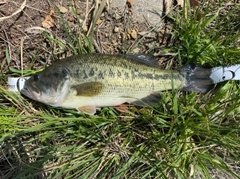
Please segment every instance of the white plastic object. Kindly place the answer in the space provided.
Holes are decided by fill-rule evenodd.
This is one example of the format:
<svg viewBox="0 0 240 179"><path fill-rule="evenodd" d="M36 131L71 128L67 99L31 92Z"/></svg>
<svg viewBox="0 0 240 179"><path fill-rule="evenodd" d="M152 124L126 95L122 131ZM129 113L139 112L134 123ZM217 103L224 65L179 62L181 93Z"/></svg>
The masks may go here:
<svg viewBox="0 0 240 179"><path fill-rule="evenodd" d="M216 67L212 69L212 75L211 73L210 78L215 82L213 83L217 83L229 80L240 80L240 64L238 64L234 65L225 67L219 66L221 67Z"/></svg>
<svg viewBox="0 0 240 179"><path fill-rule="evenodd" d="M23 87L25 83L25 81L29 78L31 77L8 77L8 91L20 92L20 91Z"/></svg>

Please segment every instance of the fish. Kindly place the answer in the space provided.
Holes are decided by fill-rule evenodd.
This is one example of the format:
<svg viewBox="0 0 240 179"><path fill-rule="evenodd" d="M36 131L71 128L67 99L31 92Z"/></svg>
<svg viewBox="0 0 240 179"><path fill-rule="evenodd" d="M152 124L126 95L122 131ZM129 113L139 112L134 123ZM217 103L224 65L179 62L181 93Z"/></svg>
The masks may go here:
<svg viewBox="0 0 240 179"><path fill-rule="evenodd" d="M139 54L80 54L57 61L40 72L35 74L28 79L21 90L23 95L31 99L54 107L58 107L70 109L74 109L87 114L94 115L97 109L106 106L118 106L125 103L129 103L138 106L153 106L159 103L160 99L160 91L175 89L205 93L212 89L214 82L210 77L211 73L211 69L201 67L191 64L184 66L177 70L163 70L159 68L158 61L154 59L151 55Z"/></svg>

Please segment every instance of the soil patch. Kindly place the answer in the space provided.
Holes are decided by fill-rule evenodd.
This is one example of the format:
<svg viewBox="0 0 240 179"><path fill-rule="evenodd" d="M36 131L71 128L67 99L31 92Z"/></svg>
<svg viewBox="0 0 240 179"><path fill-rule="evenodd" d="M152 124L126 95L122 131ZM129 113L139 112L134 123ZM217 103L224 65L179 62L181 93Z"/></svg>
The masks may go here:
<svg viewBox="0 0 240 179"><path fill-rule="evenodd" d="M78 1L74 1L73 4L69 4L68 1L60 1L55 0L51 1L45 0L35 1L27 0L23 10L10 18L1 21L0 32L0 59L2 63L1 68L3 74L13 73L8 69L11 67L21 71L20 53L21 45L21 39L24 39L23 44L23 69L38 69L51 63L52 54L56 54L56 58L63 58L74 53L68 44L66 30L63 23L65 21L75 34L80 37L84 34L89 35L94 12L96 6L93 2L84 0ZM155 47L167 42L163 38L168 39L164 30L156 29L148 33L153 26L147 22L139 22L133 19L133 9L126 4L123 10L116 7L109 9L109 6L106 4L95 26L93 43L95 52L116 54L117 53L159 53ZM19 9L25 0L15 0L0 3L0 17L5 17L10 16ZM42 34L44 27L52 37L69 48L62 50L58 43L52 45L47 37ZM6 59L6 48L10 59ZM139 40L144 36L146 36L143 40Z"/></svg>

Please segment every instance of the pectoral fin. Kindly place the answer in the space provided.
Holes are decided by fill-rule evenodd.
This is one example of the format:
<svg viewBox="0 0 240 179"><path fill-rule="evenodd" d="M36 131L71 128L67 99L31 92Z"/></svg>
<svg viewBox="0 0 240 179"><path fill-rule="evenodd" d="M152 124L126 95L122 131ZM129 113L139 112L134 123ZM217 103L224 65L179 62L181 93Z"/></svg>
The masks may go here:
<svg viewBox="0 0 240 179"><path fill-rule="evenodd" d="M84 114L94 115L96 112L96 107L94 106L81 106L76 109L80 112L86 113Z"/></svg>
<svg viewBox="0 0 240 179"><path fill-rule="evenodd" d="M72 86L72 89L76 90L77 94L76 95L78 96L91 97L101 94L102 90L103 92L104 86L102 83L98 82L87 82L89 83L84 83L77 85Z"/></svg>

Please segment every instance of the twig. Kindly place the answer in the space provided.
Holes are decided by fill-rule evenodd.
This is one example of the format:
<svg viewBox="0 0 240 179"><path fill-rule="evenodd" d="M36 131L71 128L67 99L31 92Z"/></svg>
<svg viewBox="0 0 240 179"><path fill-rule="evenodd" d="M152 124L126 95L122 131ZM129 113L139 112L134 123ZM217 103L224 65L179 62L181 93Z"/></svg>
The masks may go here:
<svg viewBox="0 0 240 179"><path fill-rule="evenodd" d="M21 55L20 60L21 65L20 63L21 66L21 78L23 78L23 45L24 39L25 38L21 37L20 48Z"/></svg>
<svg viewBox="0 0 240 179"><path fill-rule="evenodd" d="M94 27L97 21L100 17L107 1L108 0L104 0L100 3L100 7L98 9L98 1L96 1L95 5L95 9L93 15L93 19L91 23L90 27L88 31L87 36L89 36L89 35L92 31L92 30Z"/></svg>
<svg viewBox="0 0 240 179"><path fill-rule="evenodd" d="M26 5L26 0L24 0L24 1L21 5L19 9L16 9L18 10L13 13L11 14L13 15L2 17L0 17L0 22L6 19L8 19L22 11L25 7Z"/></svg>
<svg viewBox="0 0 240 179"><path fill-rule="evenodd" d="M86 27L86 23L88 15L90 11L88 10L89 8L89 4L88 0L86 2L86 12L85 10L86 14L85 12L86 16L85 14L85 19L84 19L82 27L84 28ZM85 30L87 29L83 29Z"/></svg>

